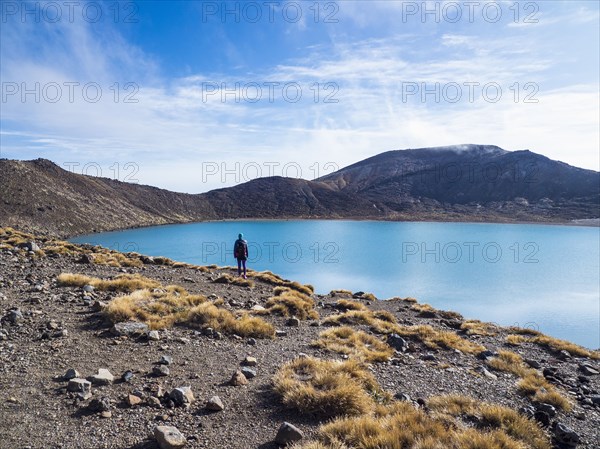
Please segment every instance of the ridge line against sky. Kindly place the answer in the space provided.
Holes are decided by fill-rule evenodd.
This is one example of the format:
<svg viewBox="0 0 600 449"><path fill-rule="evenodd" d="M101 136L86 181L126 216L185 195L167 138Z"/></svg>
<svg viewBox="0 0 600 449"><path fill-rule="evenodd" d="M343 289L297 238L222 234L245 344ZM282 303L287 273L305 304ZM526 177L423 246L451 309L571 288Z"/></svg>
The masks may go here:
<svg viewBox="0 0 600 449"><path fill-rule="evenodd" d="M495 2L480 1L482 8L469 11L467 2L346 1L332 2L76 2L79 6L69 12L67 2L2 2L0 57L2 90L0 122L0 157L22 159L47 158L79 173L98 174L193 194L235 184L260 175L286 175L311 179L387 150L471 143L494 144L509 150L527 149L582 168L600 170L599 11L598 2ZM255 22L249 4L263 16ZM495 21L494 11L502 15Z"/></svg>

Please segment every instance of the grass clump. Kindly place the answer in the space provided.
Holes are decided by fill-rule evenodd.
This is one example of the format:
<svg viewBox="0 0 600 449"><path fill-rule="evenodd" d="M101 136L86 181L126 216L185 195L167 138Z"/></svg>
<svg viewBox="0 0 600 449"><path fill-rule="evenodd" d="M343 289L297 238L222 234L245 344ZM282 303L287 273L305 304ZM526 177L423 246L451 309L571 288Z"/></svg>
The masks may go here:
<svg viewBox="0 0 600 449"><path fill-rule="evenodd" d="M516 345L521 343L530 342L556 351L560 351L564 350L575 356L584 357L599 360L600 358L600 351L592 351L571 342L548 336L534 329L515 327L514 326L507 329L517 335L513 337L511 335L512 344L509 340L510 344ZM517 338L517 336L526 336L528 337Z"/></svg>
<svg viewBox="0 0 600 449"><path fill-rule="evenodd" d="M274 289L274 296L268 299L266 306L266 313L277 314L288 317L294 316L302 320L311 319L318 319L319 315L315 308L315 301L309 296L291 288L287 287L278 287Z"/></svg>
<svg viewBox="0 0 600 449"><path fill-rule="evenodd" d="M376 406L373 412L362 416L339 418L320 427L318 433L318 441L297 444L293 449L543 449L551 449L551 443L538 424L508 408L480 402L461 396L432 397L428 402L429 412L417 408L406 402L395 402L385 406Z"/></svg>
<svg viewBox="0 0 600 449"><path fill-rule="evenodd" d="M246 279L239 277L234 276L227 273L223 273L217 278L212 282L216 283L227 284L231 284L244 287L248 287L250 288L254 287L254 283L252 280Z"/></svg>
<svg viewBox="0 0 600 449"><path fill-rule="evenodd" d="M281 398L285 405L302 413L316 414L321 417L355 416L371 412L378 402L390 400L390 395L382 390L371 373L360 363L354 360L341 361L323 360L310 357L296 359L283 365L276 373L273 380L274 390Z"/></svg>
<svg viewBox="0 0 600 449"><path fill-rule="evenodd" d="M364 310L349 310L345 312L327 317L323 322L323 324L336 326L343 325L369 325L374 333L384 334L393 333L397 327L397 321L392 313L385 311L372 311L368 309Z"/></svg>
<svg viewBox="0 0 600 449"><path fill-rule="evenodd" d="M112 279L101 279L80 274L66 273L61 273L57 279L60 286L71 286L82 287L86 285L91 285L96 289L104 291L110 291L131 293L136 290L157 288L161 286L159 282L137 274L122 274L117 276Z"/></svg>
<svg viewBox="0 0 600 449"><path fill-rule="evenodd" d="M331 291L329 295L333 297L336 296L340 295L343 296L351 296L353 295L352 291L344 289L335 289Z"/></svg>
<svg viewBox="0 0 600 449"><path fill-rule="evenodd" d="M397 326L394 332L402 336L415 338L421 341L428 347L432 349L444 348L449 349L456 349L468 354L477 354L485 350L484 346L474 343L459 336L455 332L437 329L429 325L417 325L413 326Z"/></svg>
<svg viewBox="0 0 600 449"><path fill-rule="evenodd" d="M290 289L295 290L305 295L310 296L314 293L314 287L310 285L304 285L300 283L295 281L291 281L284 279L277 275L269 271L257 272L253 271L249 271L247 275L256 279L262 281L271 285L277 286L286 287Z"/></svg>
<svg viewBox="0 0 600 449"><path fill-rule="evenodd" d="M495 326L489 323L485 323L478 320L465 320L461 325L460 329L466 332L467 335L471 335L492 336L496 335Z"/></svg>
<svg viewBox="0 0 600 449"><path fill-rule="evenodd" d="M362 331L358 331L348 326L341 327L327 330L320 333L319 339L312 343L313 346L348 355L359 360L367 362L385 362L394 354L394 350L387 344L375 337Z"/></svg>
<svg viewBox="0 0 600 449"><path fill-rule="evenodd" d="M352 310L369 310L367 306L357 301L354 301L345 299L341 299L336 302L336 308L343 311Z"/></svg>
<svg viewBox="0 0 600 449"><path fill-rule="evenodd" d="M245 314L235 315L225 309L220 308L214 303L209 301L202 295L192 295L180 286L169 286L163 289L147 289L137 290L128 295L118 297L111 301L104 312L114 322L133 320L144 322L152 329L162 329L171 327L175 325L186 325L192 327L208 328L228 334L234 334L242 337L271 338L274 334L274 327L260 318Z"/></svg>
<svg viewBox="0 0 600 449"><path fill-rule="evenodd" d="M572 408L571 402L565 397L537 371L527 366L520 355L510 351L499 351L498 356L492 358L487 361L488 366L496 370L510 373L515 375L521 379L517 384L517 391L535 401L547 403L569 412Z"/></svg>
<svg viewBox="0 0 600 449"><path fill-rule="evenodd" d="M517 346L527 341L528 341L528 339L522 335L515 334L511 334L506 337L506 343L513 346Z"/></svg>

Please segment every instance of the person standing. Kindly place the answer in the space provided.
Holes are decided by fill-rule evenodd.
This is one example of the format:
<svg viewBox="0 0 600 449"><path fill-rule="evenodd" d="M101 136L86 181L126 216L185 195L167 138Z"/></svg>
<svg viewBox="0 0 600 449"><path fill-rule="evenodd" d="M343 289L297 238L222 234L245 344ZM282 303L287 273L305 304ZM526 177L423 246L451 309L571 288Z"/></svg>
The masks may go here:
<svg viewBox="0 0 600 449"><path fill-rule="evenodd" d="M238 268L238 276L241 276L243 266L243 278L247 280L246 269L246 261L248 257L248 246L246 240L245 241L241 232L234 244L234 256L237 260Z"/></svg>

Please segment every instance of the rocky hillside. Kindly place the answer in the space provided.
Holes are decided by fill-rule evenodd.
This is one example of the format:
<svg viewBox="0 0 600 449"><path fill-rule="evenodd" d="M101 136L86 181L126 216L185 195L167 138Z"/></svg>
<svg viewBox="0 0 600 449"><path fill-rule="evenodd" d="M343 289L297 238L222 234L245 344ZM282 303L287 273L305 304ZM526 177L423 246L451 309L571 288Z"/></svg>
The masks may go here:
<svg viewBox="0 0 600 449"><path fill-rule="evenodd" d="M409 297L380 301L369 293L338 290L326 295L314 295L312 288L265 272L250 272L247 279L237 278L230 268L197 266L132 253L122 254L97 247L81 246L0 228L0 447L40 449L273 449L284 446L296 449L466 449L596 449L600 440L600 353L526 329L500 327L464 318L456 313L434 309Z"/></svg>
<svg viewBox="0 0 600 449"><path fill-rule="evenodd" d="M38 232L61 236L150 225L220 219L256 218L365 218L389 220L569 222L575 220L597 219L600 215L600 173L576 168L527 151L508 152L497 147L469 145L465 146L394 151L380 154L315 181L276 177L257 179L244 184L196 195L176 193L152 187L69 173L47 160L22 161L0 160L0 224L18 226Z"/></svg>

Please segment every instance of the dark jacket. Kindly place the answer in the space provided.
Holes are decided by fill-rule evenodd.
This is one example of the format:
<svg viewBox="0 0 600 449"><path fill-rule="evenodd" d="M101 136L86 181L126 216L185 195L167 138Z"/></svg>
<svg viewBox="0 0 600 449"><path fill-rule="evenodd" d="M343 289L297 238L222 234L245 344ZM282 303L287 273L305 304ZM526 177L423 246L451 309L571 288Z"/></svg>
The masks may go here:
<svg viewBox="0 0 600 449"><path fill-rule="evenodd" d="M239 239L235 241L234 246L234 257L241 260L247 260L248 256L248 246L246 241L241 239Z"/></svg>

